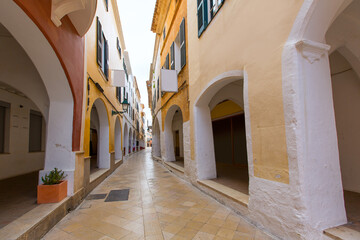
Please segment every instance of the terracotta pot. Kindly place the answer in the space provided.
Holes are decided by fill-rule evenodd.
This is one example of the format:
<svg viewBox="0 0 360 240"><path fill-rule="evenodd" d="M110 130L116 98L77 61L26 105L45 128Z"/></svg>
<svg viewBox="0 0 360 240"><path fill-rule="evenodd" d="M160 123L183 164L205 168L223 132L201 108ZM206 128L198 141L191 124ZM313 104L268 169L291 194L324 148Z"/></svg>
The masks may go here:
<svg viewBox="0 0 360 240"><path fill-rule="evenodd" d="M67 180L65 180L61 182L61 183L53 185L38 185L37 190L37 202L38 204L47 203L55 203L59 202L64 199L67 195Z"/></svg>

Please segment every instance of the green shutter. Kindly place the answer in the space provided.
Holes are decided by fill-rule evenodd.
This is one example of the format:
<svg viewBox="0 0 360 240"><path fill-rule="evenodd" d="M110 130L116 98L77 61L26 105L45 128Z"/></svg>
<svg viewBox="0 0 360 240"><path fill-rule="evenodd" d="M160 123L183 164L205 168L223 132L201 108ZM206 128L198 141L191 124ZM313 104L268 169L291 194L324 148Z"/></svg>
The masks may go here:
<svg viewBox="0 0 360 240"><path fill-rule="evenodd" d="M104 74L105 74L107 81L109 77L109 48L108 41L105 40L104 45L104 55L105 53L104 60Z"/></svg>
<svg viewBox="0 0 360 240"><path fill-rule="evenodd" d="M175 47L174 42L173 42L170 49L171 59L171 65L170 63L171 67L171 70L175 70Z"/></svg>
<svg viewBox="0 0 360 240"><path fill-rule="evenodd" d="M200 36L205 29L207 25L207 0L197 0L197 7L198 25L198 35L200 38Z"/></svg>
<svg viewBox="0 0 360 240"><path fill-rule="evenodd" d="M97 18L97 62L100 67L102 67L102 36L102 27L98 17Z"/></svg>
<svg viewBox="0 0 360 240"><path fill-rule="evenodd" d="M181 62L181 70L186 64L186 41L185 24L185 18L183 18L183 19L180 26L180 46Z"/></svg>

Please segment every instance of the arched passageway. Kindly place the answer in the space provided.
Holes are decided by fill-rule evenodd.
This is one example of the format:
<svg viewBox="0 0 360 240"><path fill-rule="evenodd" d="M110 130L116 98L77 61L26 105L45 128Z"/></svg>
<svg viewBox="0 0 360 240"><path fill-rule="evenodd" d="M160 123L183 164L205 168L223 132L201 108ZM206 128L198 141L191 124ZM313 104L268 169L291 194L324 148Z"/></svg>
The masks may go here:
<svg viewBox="0 0 360 240"><path fill-rule="evenodd" d="M359 1L333 0L322 0L314 1L306 0L293 26L288 42L284 48L282 65L283 73L283 85L287 146L289 157L289 170L292 174L292 187L302 198L307 209L305 213L309 220L305 222L308 228L314 228L318 231L346 223L349 212L348 204L344 199L344 189L354 191L349 183L358 181L351 172L349 165L353 169L359 167L350 156L354 152L353 145L350 141L356 143L358 138L349 133L349 128L356 136L357 126L351 118L357 119L357 94L353 93L358 87L356 80L359 75L359 65L357 60L360 55L359 40ZM349 119L349 111L353 113Z"/></svg>
<svg viewBox="0 0 360 240"><path fill-rule="evenodd" d="M358 157L360 154L360 148L358 147L360 143L360 64L360 48L359 44L360 40L360 1L353 1L336 19L329 28L326 34L326 42L331 46L329 58L331 78L331 83L335 116L341 175L347 218L348 222L360 222L360 175L358 174L360 167L360 162Z"/></svg>
<svg viewBox="0 0 360 240"><path fill-rule="evenodd" d="M121 119L117 118L115 124L114 135L114 139L115 157L115 161L117 161L121 160L123 155L122 150L122 132L120 120Z"/></svg>
<svg viewBox="0 0 360 240"><path fill-rule="evenodd" d="M165 161L172 162L176 163L182 167L184 167L184 153L183 130L183 115L181 110L179 106L173 105L168 109L164 124L164 136L166 144L165 152L166 156Z"/></svg>
<svg viewBox="0 0 360 240"><path fill-rule="evenodd" d="M130 127L129 134L129 136L128 140L129 138L128 145L128 154L132 153L133 152L132 147L133 137L132 139L133 133L132 135L132 130Z"/></svg>
<svg viewBox="0 0 360 240"><path fill-rule="evenodd" d="M152 148L152 154L157 157L161 158L161 150L160 135L160 131L161 133L159 122L157 118L155 118L153 123L152 140L151 146Z"/></svg>
<svg viewBox="0 0 360 240"><path fill-rule="evenodd" d="M94 173L100 169L106 169L110 168L109 140L109 124L107 112L106 108L103 101L100 99L96 99L91 110L90 127L90 154L91 158L90 165L90 174Z"/></svg>
<svg viewBox="0 0 360 240"><path fill-rule="evenodd" d="M217 81L208 87L199 98L196 105L196 131L197 154L199 154L197 158L197 166L199 179L211 179L216 182L248 195L249 178L249 174L247 157L246 130L243 94L243 81L237 77L220 77Z"/></svg>
<svg viewBox="0 0 360 240"><path fill-rule="evenodd" d="M127 156L129 153L129 132L127 123L125 123L124 126L123 141L124 141L123 148L124 152L124 156Z"/></svg>
<svg viewBox="0 0 360 240"><path fill-rule="evenodd" d="M75 156L72 151L73 115L74 103L68 80L56 54L46 38L34 23L14 1L2 1L0 7L0 140L0 229L36 206L36 187L41 181L41 177L56 167L65 171L67 175L69 195L73 193L74 182Z"/></svg>

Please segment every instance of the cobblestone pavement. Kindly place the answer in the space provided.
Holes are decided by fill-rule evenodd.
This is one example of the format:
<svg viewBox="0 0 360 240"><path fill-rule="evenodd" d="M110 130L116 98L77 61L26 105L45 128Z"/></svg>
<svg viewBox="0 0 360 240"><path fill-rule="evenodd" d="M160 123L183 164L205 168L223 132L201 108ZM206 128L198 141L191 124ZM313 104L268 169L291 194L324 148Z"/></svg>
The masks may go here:
<svg viewBox="0 0 360 240"><path fill-rule="evenodd" d="M43 239L49 240L62 239L70 240L81 239L87 240L98 239L104 240L113 239L124 239L128 240L135 239L218 239L265 240L272 239L255 227L246 222L238 215L169 172L160 164L152 160L150 150L148 149L131 156L109 177L90 193L90 197L102 199L86 200L74 211L69 214L52 229ZM109 194L110 190L120 190L123 189L130 189L128 201L105 202L105 194Z"/></svg>

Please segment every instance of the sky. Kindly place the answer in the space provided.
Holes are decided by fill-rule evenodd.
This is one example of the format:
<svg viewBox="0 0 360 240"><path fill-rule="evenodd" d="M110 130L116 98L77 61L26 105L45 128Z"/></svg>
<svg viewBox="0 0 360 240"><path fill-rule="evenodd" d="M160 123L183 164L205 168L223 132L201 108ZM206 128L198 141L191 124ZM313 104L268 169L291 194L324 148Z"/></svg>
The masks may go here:
<svg viewBox="0 0 360 240"><path fill-rule="evenodd" d="M146 117L151 125L151 112L148 105L148 97L146 85L146 81L149 79L150 65L152 61L154 45L155 35L151 30L151 25L155 4L155 0L118 0L118 4L121 23L122 25L126 48L129 54L133 75L136 76L137 81L141 96L141 101L145 106Z"/></svg>

